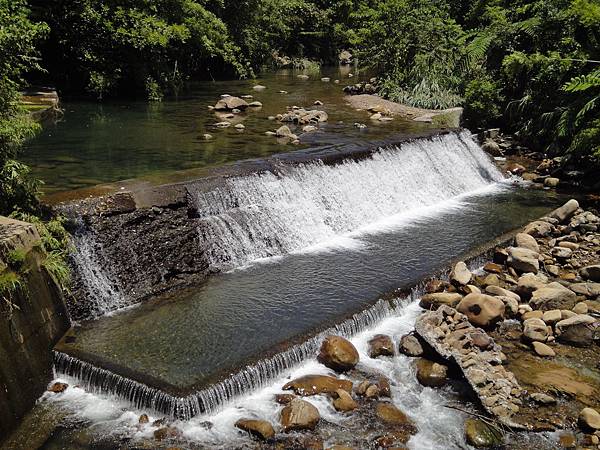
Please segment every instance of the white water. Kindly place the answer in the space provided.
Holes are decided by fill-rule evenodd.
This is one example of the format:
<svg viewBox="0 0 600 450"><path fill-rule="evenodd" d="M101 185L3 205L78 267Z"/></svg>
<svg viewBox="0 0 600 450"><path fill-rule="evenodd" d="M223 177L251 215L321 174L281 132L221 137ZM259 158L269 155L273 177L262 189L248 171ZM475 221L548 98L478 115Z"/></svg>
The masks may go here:
<svg viewBox="0 0 600 450"><path fill-rule="evenodd" d="M282 167L281 174L263 173L228 179L224 185L208 192L202 191L196 193L196 204L201 220L199 229L212 265L222 270L243 266L251 261L294 252L327 242L335 242L343 235L400 214L407 215L434 205L440 206L456 197L479 190L504 178L489 158L473 140L468 132L458 134L450 134L404 143L397 147L379 150L370 157L359 161L348 160L336 165L328 165L318 162Z"/></svg>
<svg viewBox="0 0 600 450"><path fill-rule="evenodd" d="M121 293L117 282L110 279L110 267L106 262L102 261L97 251L98 245L91 232L77 233L72 235L72 243L75 249L71 256L86 293L85 299L79 299L86 302L92 318L100 316L128 305L127 301Z"/></svg>
<svg viewBox="0 0 600 450"><path fill-rule="evenodd" d="M396 344L400 337L413 329L415 319L422 311L416 302L397 308L391 315L372 327L360 332L350 339L361 354L358 368L366 372L383 374L392 381L392 402L407 414L416 424L419 431L408 443L409 448L417 450L453 449L465 448L463 433L464 415L443 405L451 404L451 393L445 389L434 389L421 386L416 380L412 359L401 355L390 358L371 359L368 355L368 341L373 335L381 333L393 336ZM313 358L309 358L270 381L267 386L238 397L215 413L200 415L188 420L174 422L175 426L181 430L185 439L212 448L224 449L250 442L249 438L233 426L239 418L257 418L269 420L278 431L281 408L274 400L275 394L285 392L280 389L289 379L308 374L332 374L329 370ZM131 437L135 439L150 438L156 428L149 424L138 425L139 414L149 413L152 421L161 417L159 413L133 408L130 403L110 395L94 394L77 387L71 387L61 394L45 393L43 400L54 402L60 407L68 409L77 418L90 421L96 433ZM318 408L323 420L343 426L344 422L352 420L352 415L346 415L336 412L327 396L321 395L304 398ZM73 386L78 384L79 380L69 377L59 378ZM325 448L344 442L331 438L325 442ZM204 424L207 420L214 425L209 431Z"/></svg>

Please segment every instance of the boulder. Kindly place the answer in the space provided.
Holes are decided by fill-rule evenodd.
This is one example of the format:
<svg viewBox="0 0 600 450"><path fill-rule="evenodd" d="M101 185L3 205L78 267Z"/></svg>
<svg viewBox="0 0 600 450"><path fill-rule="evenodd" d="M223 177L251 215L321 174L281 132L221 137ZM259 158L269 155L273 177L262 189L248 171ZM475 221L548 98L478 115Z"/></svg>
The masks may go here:
<svg viewBox="0 0 600 450"><path fill-rule="evenodd" d="M351 392L353 385L351 381L347 380L342 380L334 377L323 375L306 375L291 381L285 384L282 389L285 390L293 390L297 395L304 396L308 396L326 393L327 394L334 394L338 389L342 389Z"/></svg>
<svg viewBox="0 0 600 450"><path fill-rule="evenodd" d="M296 135L292 133L289 127L285 125L284 125L277 129L275 133L277 137L282 137L286 138L295 139Z"/></svg>
<svg viewBox="0 0 600 450"><path fill-rule="evenodd" d="M503 443L503 437L501 432L496 428L480 420L470 418L465 421L465 437L468 444L476 448L500 447Z"/></svg>
<svg viewBox="0 0 600 450"><path fill-rule="evenodd" d="M249 107L258 108L262 107L264 105L259 101L254 101L248 104Z"/></svg>
<svg viewBox="0 0 600 450"><path fill-rule="evenodd" d="M301 430L314 430L320 419L320 415L316 407L306 401L299 399L295 399L284 407L281 413L281 424L283 425L284 431Z"/></svg>
<svg viewBox="0 0 600 450"><path fill-rule="evenodd" d="M391 389L390 380L383 376L378 380L377 386L379 390L379 393L381 397L391 397Z"/></svg>
<svg viewBox="0 0 600 450"><path fill-rule="evenodd" d="M531 235L536 238L549 236L553 232L553 227L550 223L543 221L534 221L526 226L524 229L524 232Z"/></svg>
<svg viewBox="0 0 600 450"><path fill-rule="evenodd" d="M536 275L532 273L525 273L518 279L516 288L515 289L516 293L523 299L529 299L534 291L543 287L548 284L543 279Z"/></svg>
<svg viewBox="0 0 600 450"><path fill-rule="evenodd" d="M576 294L572 291L559 283L553 282L534 291L531 297L530 303L537 309L544 311L556 309L572 309L576 302Z"/></svg>
<svg viewBox="0 0 600 450"><path fill-rule="evenodd" d="M527 319L523 322L523 340L530 342L546 342L550 333L546 324L542 319L536 318L531 318Z"/></svg>
<svg viewBox="0 0 600 450"><path fill-rule="evenodd" d="M554 188L558 186L560 182L560 179L553 177L549 177L544 180L544 186Z"/></svg>
<svg viewBox="0 0 600 450"><path fill-rule="evenodd" d="M546 323L552 325L562 320L562 315L560 310L559 309L556 309L552 310L544 311L542 319Z"/></svg>
<svg viewBox="0 0 600 450"><path fill-rule="evenodd" d="M481 147L485 152L493 156L502 156L502 153L500 148L498 144L494 141L490 139L487 139Z"/></svg>
<svg viewBox="0 0 600 450"><path fill-rule="evenodd" d="M448 367L421 357L417 362L416 368L417 370L417 378L420 384L431 387L440 387L446 384Z"/></svg>
<svg viewBox="0 0 600 450"><path fill-rule="evenodd" d="M399 345L399 352L407 356L414 357L422 356L424 351L422 346L418 339L412 334L408 334L401 337Z"/></svg>
<svg viewBox="0 0 600 450"><path fill-rule="evenodd" d="M350 393L342 389L338 389L333 396L334 396L333 404L334 408L338 411L344 412L351 411L357 408L358 406L357 402L353 399Z"/></svg>
<svg viewBox="0 0 600 450"><path fill-rule="evenodd" d="M497 274L496 274L490 273L492 274L489 274L483 279L482 284L484 286L499 286L501 282L501 281Z"/></svg>
<svg viewBox="0 0 600 450"><path fill-rule="evenodd" d="M539 269L538 253L529 249L521 247L509 247L508 250L509 255L507 261L508 266L511 267L520 272L528 272L537 273Z"/></svg>
<svg viewBox="0 0 600 450"><path fill-rule="evenodd" d="M388 335L379 334L375 336L368 342L369 346L369 354L371 358L376 358L379 356L394 356L394 345L392 340Z"/></svg>
<svg viewBox="0 0 600 450"><path fill-rule="evenodd" d="M223 98L218 101L214 107L214 109L220 111L224 110L228 110L239 109L239 110L247 108L249 106L247 102L239 97L229 96L230 97Z"/></svg>
<svg viewBox="0 0 600 450"><path fill-rule="evenodd" d="M590 298L594 298L600 296L600 283L588 282L583 283L576 283L570 285L570 289L574 292L578 294L583 295Z"/></svg>
<svg viewBox="0 0 600 450"><path fill-rule="evenodd" d="M558 247L554 247L551 251L552 256L559 260L564 260L570 258L572 254L572 249L559 246Z"/></svg>
<svg viewBox="0 0 600 450"><path fill-rule="evenodd" d="M592 265L582 268L579 272L582 278L593 282L600 282L600 264L598 265Z"/></svg>
<svg viewBox="0 0 600 450"><path fill-rule="evenodd" d="M558 336L558 340L563 343L573 346L580 347L589 347L593 342L593 331L592 326L597 320L591 316L585 315L576 315L560 321L556 324L556 328Z"/></svg>
<svg viewBox="0 0 600 450"><path fill-rule="evenodd" d="M275 396L275 400L277 404L285 405L289 403L294 399L297 397L293 394L276 394Z"/></svg>
<svg viewBox="0 0 600 450"><path fill-rule="evenodd" d="M69 386L67 383L55 382L48 389L49 392L57 393L61 393L65 391Z"/></svg>
<svg viewBox="0 0 600 450"><path fill-rule="evenodd" d="M409 426L414 427L413 423L404 413L391 403L385 402L381 402L377 404L376 411L377 416L384 422L389 425L402 426Z"/></svg>
<svg viewBox="0 0 600 450"><path fill-rule="evenodd" d="M340 52L339 56L339 60L340 64L344 65L348 65L352 63L352 55L349 51L345 50L344 50Z"/></svg>
<svg viewBox="0 0 600 450"><path fill-rule="evenodd" d="M457 286L463 286L468 285L472 277L472 274L464 262L460 261L461 262L456 263L452 270L450 274L450 279L451 283Z"/></svg>
<svg viewBox="0 0 600 450"><path fill-rule="evenodd" d="M543 343L538 341L534 341L532 344L533 347L535 352L538 356L547 357L554 357L555 353L553 349L549 346Z"/></svg>
<svg viewBox="0 0 600 450"><path fill-rule="evenodd" d="M522 301L521 300L520 296L517 294L513 292L506 289L504 289L498 286L487 286L485 290L487 294L488 293L495 296L500 296L509 297L514 299L518 302Z"/></svg>
<svg viewBox="0 0 600 450"><path fill-rule="evenodd" d="M247 419L240 419L235 423L235 427L247 432L253 436L263 440L267 440L271 439L275 436L275 432L272 425L267 421L263 420Z"/></svg>
<svg viewBox="0 0 600 450"><path fill-rule="evenodd" d="M322 343L317 360L329 368L330 368L338 372L344 372L353 369L359 361L359 353L351 342L339 336L328 336Z"/></svg>
<svg viewBox="0 0 600 450"><path fill-rule="evenodd" d="M577 314L587 314L588 312L588 305L584 302L578 302L573 308L573 312L575 312Z"/></svg>
<svg viewBox="0 0 600 450"><path fill-rule="evenodd" d="M503 272L503 268L501 265L491 262L489 262L484 265L483 270L489 273L500 274Z"/></svg>
<svg viewBox="0 0 600 450"><path fill-rule="evenodd" d="M380 394L380 390L378 386L374 384L370 384L365 391L364 396L369 399L374 399L379 398Z"/></svg>
<svg viewBox="0 0 600 450"><path fill-rule="evenodd" d="M525 173L526 169L523 165L516 163L512 162L514 163L509 163L506 168L506 170L510 173L514 175L521 175Z"/></svg>
<svg viewBox="0 0 600 450"><path fill-rule="evenodd" d="M432 294L427 294L422 297L419 304L422 308L429 310L436 310L440 305L444 305L452 307L456 307L462 299L464 297L460 294L456 293L430 293Z"/></svg>
<svg viewBox="0 0 600 450"><path fill-rule="evenodd" d="M539 246L535 238L529 234L525 233L518 233L515 237L515 243L516 247L526 248L535 252L539 254Z"/></svg>
<svg viewBox="0 0 600 450"><path fill-rule="evenodd" d="M253 90L260 91L264 90L265 88L266 90L266 86L264 86L259 84L254 86L253 85Z"/></svg>
<svg viewBox="0 0 600 450"><path fill-rule="evenodd" d="M562 223L566 223L571 217L575 215L579 207L579 203L575 199L571 199L562 206L558 208L549 214L549 217L556 219Z"/></svg>
<svg viewBox="0 0 600 450"><path fill-rule="evenodd" d="M474 325L479 326L484 328L492 326L504 318L505 308L505 304L501 300L491 296L483 294L469 294L461 300L457 307L458 311L466 315L469 321Z"/></svg>
<svg viewBox="0 0 600 450"><path fill-rule="evenodd" d="M586 430L600 430L600 413L596 410L592 408L584 408L580 413L579 418L579 422L582 427Z"/></svg>

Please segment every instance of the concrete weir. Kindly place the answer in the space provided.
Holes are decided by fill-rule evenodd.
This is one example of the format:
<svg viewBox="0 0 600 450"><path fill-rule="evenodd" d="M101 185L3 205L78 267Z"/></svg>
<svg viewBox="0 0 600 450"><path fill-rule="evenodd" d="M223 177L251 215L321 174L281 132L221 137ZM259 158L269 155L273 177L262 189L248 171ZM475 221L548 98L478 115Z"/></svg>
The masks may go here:
<svg viewBox="0 0 600 450"><path fill-rule="evenodd" d="M73 260L76 299L70 312L77 322L55 348L56 372L69 375L91 391L119 395L139 407L151 408L174 417L187 418L217 409L239 395L262 386L300 362L313 357L323 336L330 333L351 336L394 313L399 306L420 296L420 282L458 259L475 258L490 248L490 241L551 210L557 201L543 193L521 189L508 183L490 159L464 130L408 137L398 142L316 149L245 162L219 169L209 177L160 186L147 186L55 206L71 219L76 249Z"/></svg>

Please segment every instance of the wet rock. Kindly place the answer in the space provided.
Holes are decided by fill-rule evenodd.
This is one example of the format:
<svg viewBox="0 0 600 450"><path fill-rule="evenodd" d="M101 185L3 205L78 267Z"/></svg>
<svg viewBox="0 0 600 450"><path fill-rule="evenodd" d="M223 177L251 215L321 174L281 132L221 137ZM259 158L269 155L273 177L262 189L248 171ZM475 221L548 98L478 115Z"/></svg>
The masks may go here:
<svg viewBox="0 0 600 450"><path fill-rule="evenodd" d="M516 247L526 248L534 252L539 253L539 246L535 238L529 234L525 233L518 233L515 237L515 243Z"/></svg>
<svg viewBox="0 0 600 450"><path fill-rule="evenodd" d="M427 294L444 292L443 291L449 287L449 283L445 281L437 279L432 279L427 282L427 283L425 287L425 291Z"/></svg>
<svg viewBox="0 0 600 450"><path fill-rule="evenodd" d="M346 412L351 411L357 408L358 406L357 402L352 398L351 394L346 391L342 389L338 389L334 395L333 406L337 411Z"/></svg>
<svg viewBox="0 0 600 450"><path fill-rule="evenodd" d="M283 405L290 403L294 398L295 400L296 396L292 394L277 394L276 393L275 398L276 403Z"/></svg>
<svg viewBox="0 0 600 450"><path fill-rule="evenodd" d="M296 139L296 135L292 133L289 127L285 125L284 125L277 129L275 133L277 137L282 137L292 139Z"/></svg>
<svg viewBox="0 0 600 450"><path fill-rule="evenodd" d="M427 294L422 297L419 304L422 308L429 310L433 310L437 309L441 305L446 305L452 307L456 307L462 299L464 297L460 294L456 293L430 293L432 294Z"/></svg>
<svg viewBox="0 0 600 450"><path fill-rule="evenodd" d="M49 392L57 393L61 393L65 391L69 386L67 383L55 382L48 389Z"/></svg>
<svg viewBox="0 0 600 450"><path fill-rule="evenodd" d="M257 85L253 86L253 90L260 91L264 90L265 88L266 90L266 87L262 85L258 84L260 85Z"/></svg>
<svg viewBox="0 0 600 450"><path fill-rule="evenodd" d="M242 124L236 124L235 127L236 129L241 130L245 129L245 126Z"/></svg>
<svg viewBox="0 0 600 450"><path fill-rule="evenodd" d="M458 311L466 315L469 321L473 324L484 328L491 327L504 318L505 308L505 304L501 300L491 296L483 294L469 294L463 298L457 307Z"/></svg>
<svg viewBox="0 0 600 450"><path fill-rule="evenodd" d="M377 386L379 390L379 396L384 397L391 397L391 386L389 380L385 377L382 376L377 382Z"/></svg>
<svg viewBox="0 0 600 450"><path fill-rule="evenodd" d="M572 309L576 302L576 295L574 292L558 283L554 282L549 284L534 291L531 297L530 303L536 308L545 311L556 309Z"/></svg>
<svg viewBox="0 0 600 450"><path fill-rule="evenodd" d="M502 435L497 429L478 419L467 419L465 422L465 436L467 443L477 448L485 448L503 445L503 439Z"/></svg>
<svg viewBox="0 0 600 450"><path fill-rule="evenodd" d="M316 407L306 401L299 399L295 399L284 407L281 413L281 423L285 431L300 430L314 430L320 419L320 415Z"/></svg>
<svg viewBox="0 0 600 450"><path fill-rule="evenodd" d="M523 339L528 342L546 342L549 335L549 331L547 326L544 321L538 318L531 318L524 321L523 326Z"/></svg>
<svg viewBox="0 0 600 450"><path fill-rule="evenodd" d="M350 370L355 367L359 360L359 353L351 342L339 336L328 336L321 345L320 351L317 360L326 366L338 372L344 372Z"/></svg>
<svg viewBox="0 0 600 450"><path fill-rule="evenodd" d="M528 272L537 273L539 270L539 266L538 253L526 248L518 247L509 247L508 250L509 255L506 263L511 267L520 272Z"/></svg>
<svg viewBox="0 0 600 450"><path fill-rule="evenodd" d="M379 402L376 407L376 413L379 418L387 424L399 426L409 426L414 427L413 423L404 413L391 403L385 402Z"/></svg>
<svg viewBox="0 0 600 450"><path fill-rule="evenodd" d="M489 273L500 274L503 272L503 268L501 265L491 262L489 262L484 265L483 270Z"/></svg>
<svg viewBox="0 0 600 450"><path fill-rule="evenodd" d="M249 107L258 108L263 106L263 104L259 101L254 101L248 104Z"/></svg>
<svg viewBox="0 0 600 450"><path fill-rule="evenodd" d="M227 110L239 109L239 110L247 108L249 106L247 102L239 97L230 96L225 98L220 99L214 107L214 109L218 111Z"/></svg>
<svg viewBox="0 0 600 450"><path fill-rule="evenodd" d="M580 413L579 418L579 422L582 427L587 430L600 430L600 413L594 409L590 408L584 408Z"/></svg>
<svg viewBox="0 0 600 450"><path fill-rule="evenodd" d="M553 349L547 345L543 343L538 341L534 341L533 344L532 343L535 352L538 356L547 357L553 357L556 355Z"/></svg>
<svg viewBox="0 0 600 450"><path fill-rule="evenodd" d="M502 152L499 146L496 142L491 139L487 139L481 147L485 152L493 156L502 156Z"/></svg>
<svg viewBox="0 0 600 450"><path fill-rule="evenodd" d="M368 342L369 346L369 354L371 358L376 358L380 356L394 356L394 345L392 340L388 335L379 334L375 336Z"/></svg>
<svg viewBox="0 0 600 450"><path fill-rule="evenodd" d="M593 282L600 282L600 265L591 265L581 269L579 272L582 278L586 280L589 280Z"/></svg>
<svg viewBox="0 0 600 450"><path fill-rule="evenodd" d="M356 389L356 393L360 396L365 396L365 394L368 388L371 384L368 380L364 380L358 385Z"/></svg>
<svg viewBox="0 0 600 450"><path fill-rule="evenodd" d="M318 128L316 126L312 125L307 125L302 128L303 133L304 132L312 132L317 130Z"/></svg>
<svg viewBox="0 0 600 450"><path fill-rule="evenodd" d="M420 342L413 334L408 334L401 337L399 345L399 352L407 356L414 357L418 357L423 355L423 348Z"/></svg>
<svg viewBox="0 0 600 450"><path fill-rule="evenodd" d="M490 274L486 276L482 282L483 287L484 286L499 286L501 282L500 278L495 274Z"/></svg>
<svg viewBox="0 0 600 450"><path fill-rule="evenodd" d="M222 121L222 122L215 123L214 126L218 128L226 128L230 126L231 126L231 122L226 121Z"/></svg>
<svg viewBox="0 0 600 450"><path fill-rule="evenodd" d="M323 375L307 375L291 381L285 384L282 389L285 390L293 390L297 395L304 396L308 396L326 393L327 394L334 394L338 389L342 389L351 392L353 384L348 380L342 380L334 377Z"/></svg>
<svg viewBox="0 0 600 450"><path fill-rule="evenodd" d="M163 427L158 429L154 431L153 435L155 440L160 441L162 441L168 439L177 437L180 435L180 431L176 428L175 427L167 426L168 427Z"/></svg>
<svg viewBox="0 0 600 450"><path fill-rule="evenodd" d="M213 138L214 137L210 134L206 133L202 135L202 138L205 140L212 140Z"/></svg>
<svg viewBox="0 0 600 450"><path fill-rule="evenodd" d="M247 419L240 419L235 423L235 427L240 429L250 434L254 437L264 440L268 440L273 438L275 436L275 432L272 425L267 421L263 420Z"/></svg>
<svg viewBox="0 0 600 450"><path fill-rule="evenodd" d="M544 186L553 188L557 187L560 182L561 181L557 178L553 177L549 177L544 180Z"/></svg>
<svg viewBox="0 0 600 450"><path fill-rule="evenodd" d="M147 414L143 414L139 416L138 423L142 424L146 424L149 423L149 418Z"/></svg>
<svg viewBox="0 0 600 450"><path fill-rule="evenodd" d="M447 383L447 377L448 367L444 365L428 360L424 358L420 358L417 362L417 379L421 385L431 387L440 387Z"/></svg>
<svg viewBox="0 0 600 450"><path fill-rule="evenodd" d="M450 274L450 280L454 285L461 286L468 285L472 277L472 274L464 262L460 261L460 262L456 263L453 268Z"/></svg>
<svg viewBox="0 0 600 450"><path fill-rule="evenodd" d="M370 384L372 385L369 385L364 394L364 397L368 399L374 399L379 398L380 394L380 391L378 386L374 384Z"/></svg>

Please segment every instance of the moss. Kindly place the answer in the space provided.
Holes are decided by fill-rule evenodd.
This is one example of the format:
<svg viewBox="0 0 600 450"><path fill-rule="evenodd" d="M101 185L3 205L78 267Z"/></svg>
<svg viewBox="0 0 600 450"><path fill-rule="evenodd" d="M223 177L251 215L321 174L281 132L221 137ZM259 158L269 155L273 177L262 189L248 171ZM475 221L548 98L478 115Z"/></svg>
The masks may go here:
<svg viewBox="0 0 600 450"><path fill-rule="evenodd" d="M10 268L16 271L20 271L23 269L25 261L27 254L24 249L15 249L11 251L6 255L6 262Z"/></svg>

